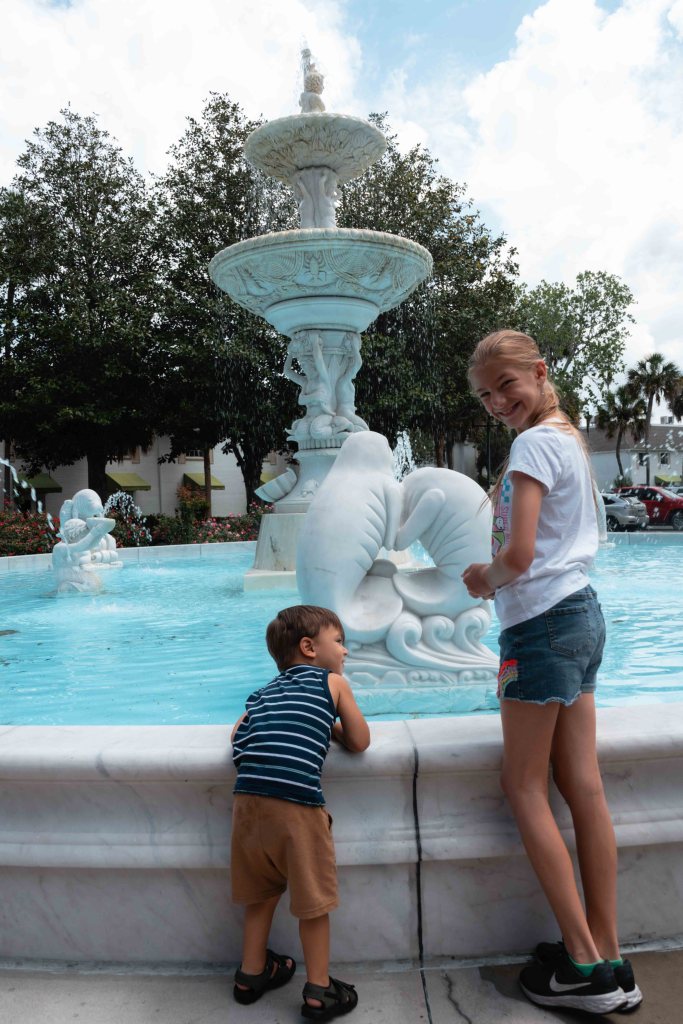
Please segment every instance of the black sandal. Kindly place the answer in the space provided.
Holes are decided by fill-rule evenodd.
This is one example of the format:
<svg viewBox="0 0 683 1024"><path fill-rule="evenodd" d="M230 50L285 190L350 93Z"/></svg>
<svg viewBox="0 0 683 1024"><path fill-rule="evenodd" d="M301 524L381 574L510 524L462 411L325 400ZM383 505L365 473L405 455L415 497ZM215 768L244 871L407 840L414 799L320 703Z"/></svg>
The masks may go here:
<svg viewBox="0 0 683 1024"><path fill-rule="evenodd" d="M235 971L234 999L240 1004L247 1005L256 1001L269 990L278 988L289 982L296 970L296 964L292 957L274 953L271 949L266 949L266 963L263 972L257 975L246 974L240 968ZM247 986L244 990L239 988L237 984ZM287 966L287 960L291 960L291 966Z"/></svg>
<svg viewBox="0 0 683 1024"><path fill-rule="evenodd" d="M331 977L327 988L307 982L304 987L303 992L304 1001L301 1012L303 1017L309 1019L317 1021L327 1021L333 1018L350 1012L357 1006L358 996L354 986ZM306 1002L307 998L319 1000L322 1004L321 1006L312 1006Z"/></svg>

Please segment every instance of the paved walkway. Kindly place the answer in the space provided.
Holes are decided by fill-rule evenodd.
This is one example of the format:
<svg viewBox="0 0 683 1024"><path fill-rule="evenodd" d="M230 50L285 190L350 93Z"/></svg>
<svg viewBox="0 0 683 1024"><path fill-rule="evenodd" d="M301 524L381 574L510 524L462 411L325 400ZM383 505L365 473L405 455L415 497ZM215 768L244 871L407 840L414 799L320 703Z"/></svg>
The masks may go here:
<svg viewBox="0 0 683 1024"><path fill-rule="evenodd" d="M598 1016L566 1011L553 1013L529 1005L517 988L518 965L457 966L444 961L427 965L424 971L397 963L345 966L338 974L356 984L360 998L359 1008L347 1019L354 1024L545 1024L563 1022L570 1024L614 1024L631 1020L636 1024L680 1024L683 1020L683 950L631 955L645 1001L633 1018L622 1015ZM109 970L36 970L0 968L0 1020L5 1024L299 1024L300 991L304 978L298 974L289 986L269 994L252 1007L239 1007L232 999L232 976L223 974L113 972Z"/></svg>

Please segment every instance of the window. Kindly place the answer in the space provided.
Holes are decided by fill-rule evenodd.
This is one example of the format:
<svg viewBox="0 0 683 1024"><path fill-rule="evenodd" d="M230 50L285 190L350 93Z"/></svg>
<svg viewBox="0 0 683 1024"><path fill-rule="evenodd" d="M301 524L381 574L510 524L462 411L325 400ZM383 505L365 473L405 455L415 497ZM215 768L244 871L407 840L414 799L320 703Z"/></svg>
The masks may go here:
<svg viewBox="0 0 683 1024"><path fill-rule="evenodd" d="M659 453L659 464L663 466L666 465L667 467L670 463L670 453L667 451Z"/></svg>
<svg viewBox="0 0 683 1024"><path fill-rule="evenodd" d="M644 452L638 452L638 466L646 466L648 458L648 454Z"/></svg>
<svg viewBox="0 0 683 1024"><path fill-rule="evenodd" d="M203 461L204 453L202 449L188 449L180 456L178 460L181 465L187 460L196 460L198 459ZM210 451L210 462L212 465L214 460L213 455L213 448Z"/></svg>
<svg viewBox="0 0 683 1024"><path fill-rule="evenodd" d="M140 464L140 446L132 449L127 452L122 456L117 459L117 463L121 463L125 461L129 461L134 464Z"/></svg>

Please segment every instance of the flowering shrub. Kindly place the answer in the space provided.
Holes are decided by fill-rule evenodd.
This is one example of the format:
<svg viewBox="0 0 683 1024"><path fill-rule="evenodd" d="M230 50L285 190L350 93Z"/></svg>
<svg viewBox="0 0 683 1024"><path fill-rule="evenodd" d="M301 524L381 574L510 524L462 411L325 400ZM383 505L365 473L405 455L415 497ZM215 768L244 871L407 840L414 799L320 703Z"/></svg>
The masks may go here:
<svg viewBox="0 0 683 1024"><path fill-rule="evenodd" d="M58 520L52 519L52 529L46 513L24 512L5 506L0 512L0 556L49 553L57 541Z"/></svg>
<svg viewBox="0 0 683 1024"><path fill-rule="evenodd" d="M181 519L178 515L172 516L164 514L157 514L146 517L151 532L153 545L166 545L192 543L194 536L194 524Z"/></svg>
<svg viewBox="0 0 683 1024"><path fill-rule="evenodd" d="M152 535L147 526L146 520L140 509L135 503L131 495L123 491L119 491L111 495L104 505L104 516L116 519L116 525L112 533L117 545L123 547L146 546L152 544Z"/></svg>
<svg viewBox="0 0 683 1024"><path fill-rule="evenodd" d="M181 519L192 521L202 521L206 519L208 514L209 506L203 491L181 485L177 488L178 508L178 513Z"/></svg>
<svg viewBox="0 0 683 1024"><path fill-rule="evenodd" d="M252 502L246 513L219 518L213 518L190 522L179 514L175 516L159 515L149 517L153 544L211 543L257 540L262 515L272 511L272 506L257 502Z"/></svg>

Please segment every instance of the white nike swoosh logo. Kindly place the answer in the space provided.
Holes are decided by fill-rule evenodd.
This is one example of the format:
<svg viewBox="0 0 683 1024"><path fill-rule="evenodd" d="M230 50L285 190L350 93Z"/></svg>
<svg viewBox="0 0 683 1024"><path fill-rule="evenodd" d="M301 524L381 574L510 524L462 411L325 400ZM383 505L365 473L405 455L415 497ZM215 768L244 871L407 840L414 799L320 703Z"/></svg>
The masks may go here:
<svg viewBox="0 0 683 1024"><path fill-rule="evenodd" d="M569 984L561 983L556 980L556 973L551 978L549 984L550 990L557 993L591 986L592 982L588 981L583 983L577 983Z"/></svg>

